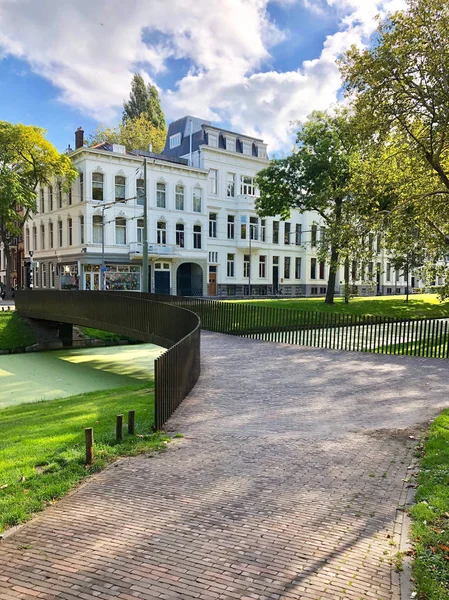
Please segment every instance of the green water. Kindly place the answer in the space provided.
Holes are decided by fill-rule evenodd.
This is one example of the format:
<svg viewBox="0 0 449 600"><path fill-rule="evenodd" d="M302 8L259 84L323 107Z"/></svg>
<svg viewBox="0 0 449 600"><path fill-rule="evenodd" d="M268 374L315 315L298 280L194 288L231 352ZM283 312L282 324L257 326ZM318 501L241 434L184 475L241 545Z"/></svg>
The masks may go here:
<svg viewBox="0 0 449 600"><path fill-rule="evenodd" d="M60 398L86 392L132 385L153 378L153 360L165 350L152 344L98 348L87 348L36 353L17 354L0 356L0 408L25 402L30 402L46 399Z"/></svg>

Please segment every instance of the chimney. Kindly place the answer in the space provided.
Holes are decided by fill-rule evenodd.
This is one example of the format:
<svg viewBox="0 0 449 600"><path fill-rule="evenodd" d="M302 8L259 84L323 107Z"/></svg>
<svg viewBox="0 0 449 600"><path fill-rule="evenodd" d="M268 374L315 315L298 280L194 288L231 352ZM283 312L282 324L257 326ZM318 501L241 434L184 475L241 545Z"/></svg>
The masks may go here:
<svg viewBox="0 0 449 600"><path fill-rule="evenodd" d="M150 142L148 146L148 150L150 153L153 152L153 144Z"/></svg>
<svg viewBox="0 0 449 600"><path fill-rule="evenodd" d="M82 148L84 144L84 132L81 126L76 130L75 135L75 149Z"/></svg>

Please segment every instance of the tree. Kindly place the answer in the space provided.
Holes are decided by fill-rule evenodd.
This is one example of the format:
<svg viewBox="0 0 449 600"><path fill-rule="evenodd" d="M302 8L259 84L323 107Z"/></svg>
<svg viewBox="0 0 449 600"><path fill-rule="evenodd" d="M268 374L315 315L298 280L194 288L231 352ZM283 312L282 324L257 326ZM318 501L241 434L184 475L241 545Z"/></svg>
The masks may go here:
<svg viewBox="0 0 449 600"><path fill-rule="evenodd" d="M124 108L122 122L125 123L130 120L136 119L143 115L145 115L155 128L164 131L166 130L166 124L164 114L160 105L159 95L155 86L150 84L146 87L141 74L135 73L132 80L131 87L130 98L128 102L124 101Z"/></svg>
<svg viewBox="0 0 449 600"><path fill-rule="evenodd" d="M153 152L160 153L164 147L166 134L165 130L158 129L148 120L147 116L143 114L134 119L130 119L114 128L109 128L99 125L94 133L89 136L89 147L106 142L112 144L121 144L130 150L148 150L150 144L152 144Z"/></svg>
<svg viewBox="0 0 449 600"><path fill-rule="evenodd" d="M30 211L34 211L36 207L36 189L38 185L45 185L54 177L62 180L65 187L69 186L79 174L73 168L70 160L67 156L59 154L55 147L44 137L45 130L34 126L16 125L0 120L0 241L4 246L6 258L6 294L9 298L11 294L10 276L11 270L11 247L15 241L22 233L24 223L29 217Z"/></svg>
<svg viewBox="0 0 449 600"><path fill-rule="evenodd" d="M314 112L299 130L297 136L298 149L292 155L281 159L273 160L267 168L259 172L256 179L260 192L260 197L256 201L256 208L261 216L273 216L278 214L285 219L289 217L291 208L302 212L315 211L325 223L326 234L319 251L330 258L328 283L325 303L332 304L334 300L337 270L342 259L348 259L350 253L354 251L354 245L361 237L361 230L356 226L357 220L353 199L348 195L350 179L350 166L351 156L356 150L351 128L351 121L347 112L343 110L334 115L323 112Z"/></svg>
<svg viewBox="0 0 449 600"><path fill-rule="evenodd" d="M419 229L419 238L425 243L427 256L447 255L449 251L449 212L446 207L449 196L449 4L440 0L408 0L407 10L390 15L380 23L371 47L361 51L353 46L340 63L348 94L352 97L355 115L366 145L365 166L372 165L365 173L365 180L375 173L376 193L371 200L378 203L378 211L388 211L392 225L410 209L413 215L414 227ZM388 199L388 209L381 206Z"/></svg>

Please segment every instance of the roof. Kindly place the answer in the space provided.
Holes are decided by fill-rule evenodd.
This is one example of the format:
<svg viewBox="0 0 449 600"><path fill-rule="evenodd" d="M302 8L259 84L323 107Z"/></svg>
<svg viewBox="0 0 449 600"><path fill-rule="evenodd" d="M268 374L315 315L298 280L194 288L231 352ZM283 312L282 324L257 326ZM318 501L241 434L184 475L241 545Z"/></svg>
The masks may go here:
<svg viewBox="0 0 449 600"><path fill-rule="evenodd" d="M162 153L160 154L147 151L139 150L131 150L126 152L123 156L134 157L145 157L154 160L173 163L186 166L188 164L188 160L186 159L174 156L170 156ZM89 148L83 148L90 150L100 150L113 153L113 144L103 142Z"/></svg>

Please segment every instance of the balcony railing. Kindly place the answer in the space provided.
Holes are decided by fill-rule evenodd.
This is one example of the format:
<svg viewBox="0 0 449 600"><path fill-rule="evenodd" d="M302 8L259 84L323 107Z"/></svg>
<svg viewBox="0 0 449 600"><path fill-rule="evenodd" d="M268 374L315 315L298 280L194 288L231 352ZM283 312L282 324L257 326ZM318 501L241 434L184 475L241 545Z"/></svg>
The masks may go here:
<svg viewBox="0 0 449 600"><path fill-rule="evenodd" d="M161 244L154 244L148 243L148 256L172 256L179 255L179 247L175 245ZM135 257L143 255L143 244L141 243L133 242L129 244L130 250L130 257Z"/></svg>

